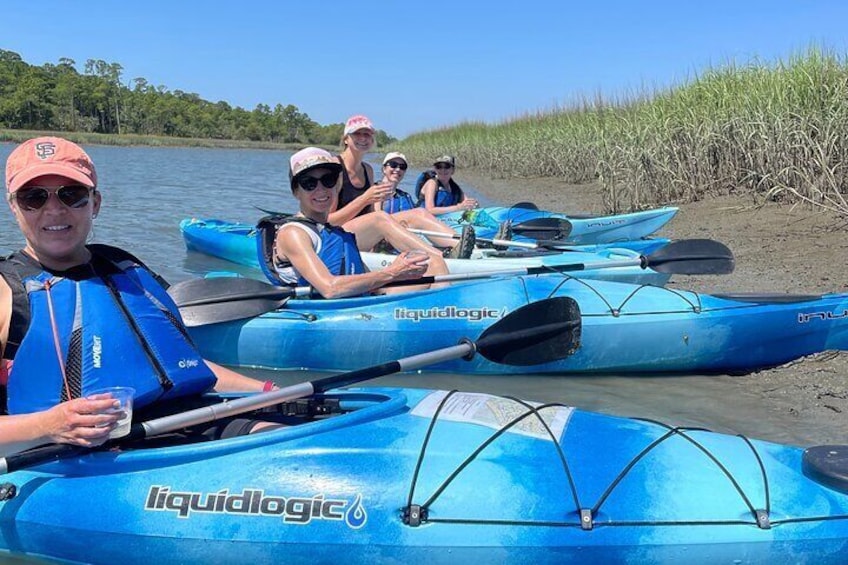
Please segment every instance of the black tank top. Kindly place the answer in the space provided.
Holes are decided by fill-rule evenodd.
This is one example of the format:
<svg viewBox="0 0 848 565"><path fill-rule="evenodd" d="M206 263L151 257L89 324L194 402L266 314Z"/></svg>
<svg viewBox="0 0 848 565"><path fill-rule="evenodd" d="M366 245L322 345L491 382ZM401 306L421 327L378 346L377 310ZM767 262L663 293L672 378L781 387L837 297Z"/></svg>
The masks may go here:
<svg viewBox="0 0 848 565"><path fill-rule="evenodd" d="M343 180L341 189L339 195L337 209L341 209L358 197L362 195L367 189L371 187L371 182L369 178L367 169L363 162L363 175L365 179L364 187L360 188L354 186L347 172L346 168L343 167L342 172ZM365 206L355 217L361 216L373 211L370 206Z"/></svg>

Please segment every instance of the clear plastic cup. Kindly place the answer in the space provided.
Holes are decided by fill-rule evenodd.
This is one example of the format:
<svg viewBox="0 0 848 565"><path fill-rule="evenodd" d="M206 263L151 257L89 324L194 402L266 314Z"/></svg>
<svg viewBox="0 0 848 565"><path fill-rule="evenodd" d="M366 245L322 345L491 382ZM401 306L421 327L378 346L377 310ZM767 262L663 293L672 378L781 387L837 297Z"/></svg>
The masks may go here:
<svg viewBox="0 0 848 565"><path fill-rule="evenodd" d="M120 406L111 408L102 413L111 413L122 412L124 415L117 423L116 427L110 432L109 437L111 439L123 437L129 433L131 427L132 417L134 389L130 387L108 387L91 391L88 395L103 394L110 394L112 398L119 401Z"/></svg>

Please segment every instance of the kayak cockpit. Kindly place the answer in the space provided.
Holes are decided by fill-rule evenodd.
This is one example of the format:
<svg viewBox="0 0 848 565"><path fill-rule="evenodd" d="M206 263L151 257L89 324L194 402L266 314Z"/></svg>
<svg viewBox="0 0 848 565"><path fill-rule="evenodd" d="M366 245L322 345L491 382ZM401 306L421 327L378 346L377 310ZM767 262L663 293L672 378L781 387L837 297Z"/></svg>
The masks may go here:
<svg viewBox="0 0 848 565"><path fill-rule="evenodd" d="M215 433L208 433L209 425L194 426L168 433L125 443L115 439L113 447L107 444L98 450L42 466L45 471L66 475L80 475L121 473L218 457L233 453L291 441L305 437L315 436L346 427L387 418L408 409L408 399L402 390L384 390L379 392L351 391L335 391L285 402L278 405L236 416L283 424L267 431L222 439L215 437ZM238 396L211 394L200 398L184 409L193 409L204 404L210 405Z"/></svg>

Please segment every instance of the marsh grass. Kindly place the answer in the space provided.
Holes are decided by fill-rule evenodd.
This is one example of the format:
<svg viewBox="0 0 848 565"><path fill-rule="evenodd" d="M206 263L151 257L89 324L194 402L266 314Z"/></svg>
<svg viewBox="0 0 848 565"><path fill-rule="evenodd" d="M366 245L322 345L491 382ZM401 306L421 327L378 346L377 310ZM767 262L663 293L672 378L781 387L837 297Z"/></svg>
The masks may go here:
<svg viewBox="0 0 848 565"><path fill-rule="evenodd" d="M459 166L486 170L499 177L556 176L571 184L597 180L603 187L606 206L611 213L697 200L709 195L735 193L750 196L753 202L776 201L817 206L848 216L848 66L844 57L813 46L805 52L774 64L756 60L744 66L730 64L706 71L681 86L664 91L636 93L622 100L586 99L565 108L523 116L501 124L468 123L413 135L395 145L422 165L437 154L455 153Z"/></svg>

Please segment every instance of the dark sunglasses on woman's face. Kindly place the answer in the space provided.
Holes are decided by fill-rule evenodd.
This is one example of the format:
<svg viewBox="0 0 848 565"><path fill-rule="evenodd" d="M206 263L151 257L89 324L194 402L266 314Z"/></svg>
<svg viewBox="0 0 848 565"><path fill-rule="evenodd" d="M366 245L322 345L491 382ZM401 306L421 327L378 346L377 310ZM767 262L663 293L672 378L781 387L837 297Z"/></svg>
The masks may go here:
<svg viewBox="0 0 848 565"><path fill-rule="evenodd" d="M434 165L435 169L443 170L448 170L453 168L453 165L443 163L439 163L439 164Z"/></svg>
<svg viewBox="0 0 848 565"><path fill-rule="evenodd" d="M406 163L393 161L389 161L384 165L392 169L399 169L404 171L407 170L408 166Z"/></svg>
<svg viewBox="0 0 848 565"><path fill-rule="evenodd" d="M41 209L47 202L51 194L55 194L61 203L69 208L76 209L84 207L88 204L91 194L94 189L81 185L69 185L52 188L31 186L22 188L8 196L10 200L15 200L20 208L27 211L35 211Z"/></svg>
<svg viewBox="0 0 848 565"><path fill-rule="evenodd" d="M337 183L340 172L329 172L317 177L305 175L299 178L297 184L304 190L308 192L314 191L317 187L319 181L326 188L333 188Z"/></svg>

